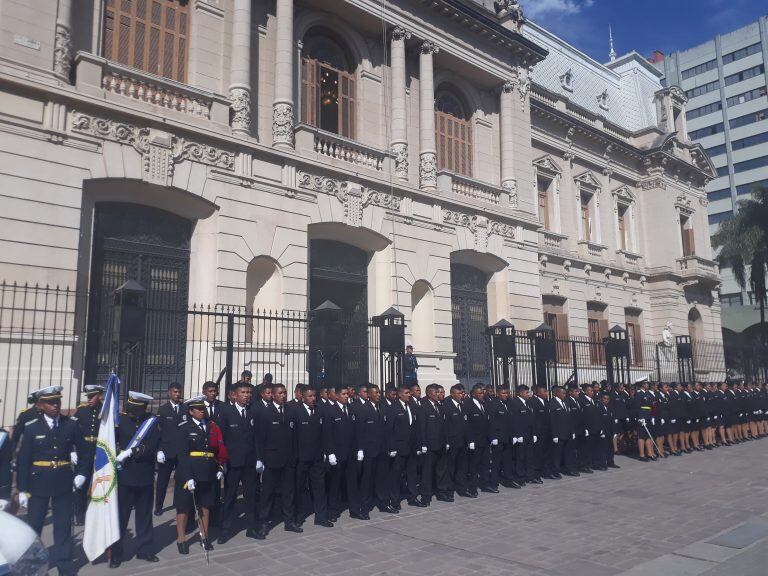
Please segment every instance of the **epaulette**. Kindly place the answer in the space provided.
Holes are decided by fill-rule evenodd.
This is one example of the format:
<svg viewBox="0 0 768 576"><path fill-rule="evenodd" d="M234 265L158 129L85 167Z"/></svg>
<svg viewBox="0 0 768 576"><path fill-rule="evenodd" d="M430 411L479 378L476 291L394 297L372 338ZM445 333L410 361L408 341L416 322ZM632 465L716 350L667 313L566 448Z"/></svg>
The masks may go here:
<svg viewBox="0 0 768 576"><path fill-rule="evenodd" d="M26 427L39 421L37 420L39 419L34 419L30 421L25 423L25 427Z"/></svg>
<svg viewBox="0 0 768 576"><path fill-rule="evenodd" d="M78 404L77 409L83 408L86 408L88 406L87 403L83 403L79 405Z"/></svg>
<svg viewBox="0 0 768 576"><path fill-rule="evenodd" d="M77 420L78 422L78 418L72 415L71 415L67 417L68 419L76 422Z"/></svg>
<svg viewBox="0 0 768 576"><path fill-rule="evenodd" d="M25 413L32 409L32 407L27 407L20 412L17 417L17 420Z"/></svg>
<svg viewBox="0 0 768 576"><path fill-rule="evenodd" d="M181 422L176 426L180 427L188 422L185 420Z"/></svg>

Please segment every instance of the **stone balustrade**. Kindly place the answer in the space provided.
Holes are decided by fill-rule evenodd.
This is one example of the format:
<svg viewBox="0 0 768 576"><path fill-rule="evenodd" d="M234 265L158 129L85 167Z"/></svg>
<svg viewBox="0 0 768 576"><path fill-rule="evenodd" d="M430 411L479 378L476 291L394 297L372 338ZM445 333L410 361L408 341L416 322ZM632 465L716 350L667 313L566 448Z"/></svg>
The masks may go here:
<svg viewBox="0 0 768 576"><path fill-rule="evenodd" d="M380 173L388 169L389 163L389 154L385 151L361 143L320 129L306 124L298 124L295 129L296 137L296 150L306 153L315 153L320 159L325 158L329 159L332 163L339 162L352 165Z"/></svg>
<svg viewBox="0 0 768 576"><path fill-rule="evenodd" d="M701 278L715 280L718 278L718 269L717 265L714 261L702 258L696 255L692 255L677 259L677 269L683 278Z"/></svg>
<svg viewBox="0 0 768 576"><path fill-rule="evenodd" d="M500 188L459 174L443 170L437 172L438 182L438 189L442 191L449 191L457 195L497 205L499 204L502 192Z"/></svg>
<svg viewBox="0 0 768 576"><path fill-rule="evenodd" d="M607 250L607 246L590 241L584 240L578 241L580 256L587 258L602 258L605 254Z"/></svg>

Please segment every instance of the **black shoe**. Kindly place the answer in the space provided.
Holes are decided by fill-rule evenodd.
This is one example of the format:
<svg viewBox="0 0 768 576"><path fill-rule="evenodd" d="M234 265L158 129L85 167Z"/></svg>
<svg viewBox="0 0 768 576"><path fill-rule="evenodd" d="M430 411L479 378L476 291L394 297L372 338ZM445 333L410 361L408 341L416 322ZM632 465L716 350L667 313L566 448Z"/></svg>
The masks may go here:
<svg viewBox="0 0 768 576"><path fill-rule="evenodd" d="M114 569L120 567L122 560L114 557L112 559L111 557L109 564L109 568Z"/></svg>
<svg viewBox="0 0 768 576"><path fill-rule="evenodd" d="M291 522L285 524L285 531L287 531L297 533L303 533L303 528L302 528L296 524Z"/></svg>
<svg viewBox="0 0 768 576"><path fill-rule="evenodd" d="M180 543L177 542L177 547L180 554L184 555L188 555L189 553L189 545L187 541Z"/></svg>
<svg viewBox="0 0 768 576"><path fill-rule="evenodd" d="M155 563L160 561L160 560L156 555L152 554L145 555L143 554L141 555L137 554L136 557L137 559L147 561L145 562Z"/></svg>
<svg viewBox="0 0 768 576"><path fill-rule="evenodd" d="M162 510L158 509L155 509L154 512L154 516L159 517L160 515L161 517L163 513Z"/></svg>
<svg viewBox="0 0 768 576"><path fill-rule="evenodd" d="M587 467L582 467L584 468L580 468L579 471L580 473L591 474L593 473L593 470Z"/></svg>
<svg viewBox="0 0 768 576"><path fill-rule="evenodd" d="M217 543L221 545L221 544L225 544L232 536L233 535L226 531L220 534L217 539Z"/></svg>
<svg viewBox="0 0 768 576"><path fill-rule="evenodd" d="M481 491L487 493L499 493L499 492L498 488L495 488L490 486L486 486L481 488Z"/></svg>
<svg viewBox="0 0 768 576"><path fill-rule="evenodd" d="M519 483L515 481L508 481L508 483L506 486L506 487L514 489L522 489L522 485Z"/></svg>
<svg viewBox="0 0 768 576"><path fill-rule="evenodd" d="M339 517L339 515L335 513L331 514L329 514L328 519L330 522L334 523L338 521Z"/></svg>
<svg viewBox="0 0 768 576"><path fill-rule="evenodd" d="M649 461L648 457L643 456L639 456L641 457L638 457L639 461L643 462L647 462Z"/></svg>
<svg viewBox="0 0 768 576"><path fill-rule="evenodd" d="M74 520L74 525L77 526L83 526L85 521L84 518L79 518L79 517Z"/></svg>
<svg viewBox="0 0 768 576"><path fill-rule="evenodd" d="M607 471L607 466L600 466L596 468L596 470L603 471Z"/></svg>
<svg viewBox="0 0 768 576"><path fill-rule="evenodd" d="M366 514L364 514L360 512L350 512L350 518L351 518L359 520L368 520L371 518Z"/></svg>
<svg viewBox="0 0 768 576"><path fill-rule="evenodd" d="M443 502L454 502L454 500L453 496L452 496L440 494L436 496L436 500Z"/></svg>
<svg viewBox="0 0 768 576"><path fill-rule="evenodd" d="M262 539L264 538L259 538L259 534L258 530L252 528L248 528L245 534L247 538L258 539ZM219 544L220 544L224 543L219 540Z"/></svg>
<svg viewBox="0 0 768 576"><path fill-rule="evenodd" d="M328 520L315 520L314 523L317 526L332 528L334 527L334 524Z"/></svg>
<svg viewBox="0 0 768 576"><path fill-rule="evenodd" d="M416 507L423 508L427 507L427 505L422 502L417 498L412 498L408 500L408 505Z"/></svg>
<svg viewBox="0 0 768 576"><path fill-rule="evenodd" d="M533 484L543 484L543 482L541 478L536 477L536 478L531 479L527 482L535 483Z"/></svg>
<svg viewBox="0 0 768 576"><path fill-rule="evenodd" d="M616 463L611 463L607 465L607 468L618 469L620 468L620 466L615 464Z"/></svg>
<svg viewBox="0 0 768 576"><path fill-rule="evenodd" d="M393 506L387 505L380 505L379 507L378 505L378 510L383 513L396 514L400 512L392 507Z"/></svg>
<svg viewBox="0 0 768 576"><path fill-rule="evenodd" d="M554 479L562 479L562 474L558 472L555 472L551 474L551 477Z"/></svg>
<svg viewBox="0 0 768 576"><path fill-rule="evenodd" d="M473 491L465 490L461 492L460 491L459 495L467 498L477 498L478 494Z"/></svg>
<svg viewBox="0 0 768 576"><path fill-rule="evenodd" d="M210 551L214 550L214 548L212 544L206 539L204 539L203 542L203 546L205 550Z"/></svg>
<svg viewBox="0 0 768 576"><path fill-rule="evenodd" d="M570 477L576 477L580 476L579 472L571 471L564 471L563 474Z"/></svg>

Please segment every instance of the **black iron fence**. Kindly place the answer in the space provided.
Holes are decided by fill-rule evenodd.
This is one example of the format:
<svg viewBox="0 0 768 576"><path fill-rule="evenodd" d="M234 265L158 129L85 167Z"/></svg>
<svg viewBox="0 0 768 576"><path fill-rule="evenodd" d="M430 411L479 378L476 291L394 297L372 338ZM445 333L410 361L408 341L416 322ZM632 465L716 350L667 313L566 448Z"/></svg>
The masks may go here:
<svg viewBox="0 0 768 576"><path fill-rule="evenodd" d="M387 354L381 354L379 324L373 320L354 332L355 342L341 337L337 345L321 347L310 343L313 315L304 311L262 311L236 306L194 306L185 310L147 308L141 338L125 342L117 337L112 316L99 330L88 330L88 297L67 288L0 283L0 418L0 425L11 425L30 391L46 385L63 385L65 408L77 405L83 384L105 382L111 369L116 369L125 383L123 389L143 390L161 399L170 381L183 383L186 395L198 392L203 381L220 379L222 384L237 380L242 370L250 370L257 382L267 371L291 390L299 382L317 384L323 377L356 385L366 380L382 386L392 379L383 365ZM625 368L621 368L625 381L648 375L655 380L676 381L681 378L717 381L729 376L760 382L768 378L768 348L727 346L715 341L693 341L690 374L680 372L679 347L651 340L629 341ZM513 384L532 384L545 373L550 384L565 384L570 377L578 382L608 379L609 344L584 338L553 339L552 357L545 361L532 332L514 331L515 357L507 363L508 379ZM473 362L486 366L485 382L495 374L494 363L479 359ZM335 320L343 328L353 320L341 313Z"/></svg>

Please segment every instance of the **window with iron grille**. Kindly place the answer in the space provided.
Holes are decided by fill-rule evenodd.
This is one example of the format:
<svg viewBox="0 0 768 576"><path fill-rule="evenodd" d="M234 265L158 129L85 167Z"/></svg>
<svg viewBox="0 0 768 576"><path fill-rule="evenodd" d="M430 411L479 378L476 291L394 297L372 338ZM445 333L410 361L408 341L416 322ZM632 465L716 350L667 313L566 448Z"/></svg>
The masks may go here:
<svg viewBox="0 0 768 576"><path fill-rule="evenodd" d="M472 143L472 131L470 117L460 99L454 93L444 90L438 92L435 101L435 117L437 152L437 162L438 170L445 170L472 177L472 156L473 152Z"/></svg>
<svg viewBox="0 0 768 576"><path fill-rule="evenodd" d="M189 19L189 0L105 0L103 27L103 48L102 55L107 59L157 75L181 82L186 82L187 46Z"/></svg>
<svg viewBox="0 0 768 576"><path fill-rule="evenodd" d="M356 86L355 67L347 49L329 33L322 31L311 32L305 37L301 73L301 121L327 131L352 139L356 138Z"/></svg>

